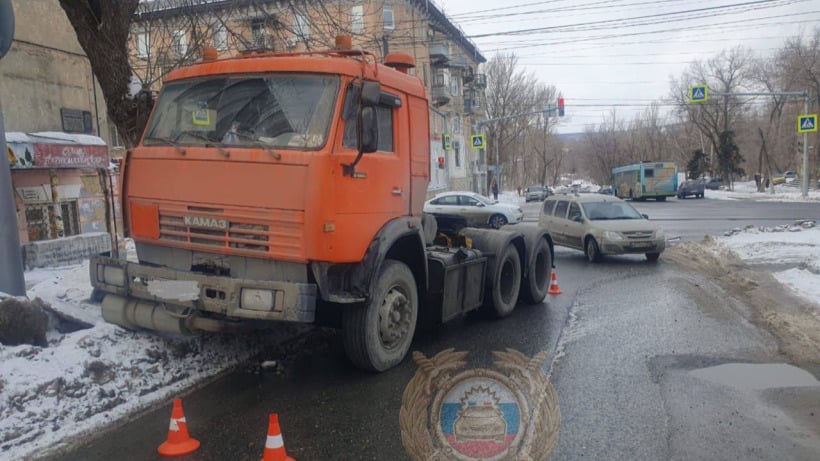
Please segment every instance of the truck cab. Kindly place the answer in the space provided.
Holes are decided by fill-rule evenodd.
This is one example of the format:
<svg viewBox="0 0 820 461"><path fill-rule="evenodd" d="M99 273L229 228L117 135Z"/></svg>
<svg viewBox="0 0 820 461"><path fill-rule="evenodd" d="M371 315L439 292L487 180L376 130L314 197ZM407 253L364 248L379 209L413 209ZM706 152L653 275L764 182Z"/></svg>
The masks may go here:
<svg viewBox="0 0 820 461"><path fill-rule="evenodd" d="M126 231L135 242L138 262L101 257L91 260L91 283L105 294L101 308L105 320L128 328L187 334L199 331L229 331L274 325L278 322L332 323L342 327L348 356L361 368L380 371L398 364L406 354L416 326L420 303L439 297L434 317L476 308L484 298L454 300L430 293L431 284L451 293L464 288L430 281L432 263L438 268L437 277L449 273L484 280L489 258L478 249L456 249L444 246L433 252L437 220L421 216L429 179L429 110L423 82L406 72L414 63L409 55L389 55L381 65L373 54L351 49L344 39L336 49L318 52L253 55L220 60L210 59L172 72L165 83L139 145L128 152L122 170L122 206ZM510 234L507 244L525 252L524 235ZM515 276L522 282L526 271L520 263ZM460 303L455 310L441 307L448 302Z"/></svg>

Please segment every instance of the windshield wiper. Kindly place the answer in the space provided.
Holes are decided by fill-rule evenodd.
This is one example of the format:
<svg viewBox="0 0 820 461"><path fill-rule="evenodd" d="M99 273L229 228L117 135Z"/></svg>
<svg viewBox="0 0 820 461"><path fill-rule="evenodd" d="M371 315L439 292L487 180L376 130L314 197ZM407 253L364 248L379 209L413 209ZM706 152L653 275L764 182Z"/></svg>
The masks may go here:
<svg viewBox="0 0 820 461"><path fill-rule="evenodd" d="M281 160L281 154L275 152L271 146L258 139L253 138L249 136L248 138L254 146L262 148L277 161ZM246 135L242 135L240 136L247 137Z"/></svg>
<svg viewBox="0 0 820 461"><path fill-rule="evenodd" d="M186 155L186 151L182 148L181 148L179 144L174 141L168 139L156 137L145 137L142 141L150 141L155 142L160 144L158 145L169 145L174 147L180 155Z"/></svg>
<svg viewBox="0 0 820 461"><path fill-rule="evenodd" d="M176 135L173 140L175 142L181 137L185 135L189 136L205 141L204 147L216 147L222 155L226 157L226 158L230 157L230 152L225 149L221 146L214 143L211 139L204 135L196 131L190 130L183 130Z"/></svg>

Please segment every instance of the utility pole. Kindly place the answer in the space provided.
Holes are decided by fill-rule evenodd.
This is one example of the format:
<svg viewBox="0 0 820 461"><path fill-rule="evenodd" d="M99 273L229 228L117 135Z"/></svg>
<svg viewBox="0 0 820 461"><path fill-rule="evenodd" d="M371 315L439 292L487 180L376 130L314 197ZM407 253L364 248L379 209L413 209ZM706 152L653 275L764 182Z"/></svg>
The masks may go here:
<svg viewBox="0 0 820 461"><path fill-rule="evenodd" d="M26 296L17 221L16 209L9 165L2 112L2 107L0 107L0 291L16 296ZM0 0L0 59L4 56L10 47L14 32L14 15L11 0Z"/></svg>

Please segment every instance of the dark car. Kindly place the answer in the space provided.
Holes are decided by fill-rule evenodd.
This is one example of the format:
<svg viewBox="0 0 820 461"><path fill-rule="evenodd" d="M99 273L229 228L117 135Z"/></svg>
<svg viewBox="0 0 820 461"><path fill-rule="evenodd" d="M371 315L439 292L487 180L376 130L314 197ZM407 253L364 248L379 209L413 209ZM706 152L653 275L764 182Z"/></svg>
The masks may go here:
<svg viewBox="0 0 820 461"><path fill-rule="evenodd" d="M607 195L614 195L612 187L606 186L608 187L603 187L598 190L599 195L600 194Z"/></svg>
<svg viewBox="0 0 820 461"><path fill-rule="evenodd" d="M696 198L704 198L705 181L701 179L697 179L695 180L688 180L681 184L678 188L677 195L678 199L684 199L689 196L693 196Z"/></svg>
<svg viewBox="0 0 820 461"><path fill-rule="evenodd" d="M549 191L546 187L536 185L528 187L524 190L525 200L526 202L535 201L542 201L550 195Z"/></svg>
<svg viewBox="0 0 820 461"><path fill-rule="evenodd" d="M707 180L705 184L705 188L707 189L714 190L718 190L723 184L723 180L720 178L712 178L708 180Z"/></svg>

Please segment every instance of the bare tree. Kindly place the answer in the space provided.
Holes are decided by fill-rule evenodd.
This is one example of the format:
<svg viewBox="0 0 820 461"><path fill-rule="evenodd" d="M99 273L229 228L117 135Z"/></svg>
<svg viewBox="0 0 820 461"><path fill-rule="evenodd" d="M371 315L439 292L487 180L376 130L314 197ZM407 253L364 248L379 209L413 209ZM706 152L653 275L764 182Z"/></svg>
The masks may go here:
<svg viewBox="0 0 820 461"><path fill-rule="evenodd" d="M537 80L532 74L528 74L517 68L518 59L514 53L500 53L491 59L486 66L487 81L486 98L486 115L488 119L498 118L532 112L537 103L533 95ZM504 165L515 167L517 155L520 151L520 146L514 145L528 128L531 120L536 120L534 116L530 118L513 118L496 122L489 126L489 142L490 150L495 152L495 162L488 161L489 164Z"/></svg>
<svg viewBox="0 0 820 461"><path fill-rule="evenodd" d="M79 42L89 59L93 71L98 80L106 102L109 119L115 124L127 146L133 146L142 126L137 127L133 121L146 119L151 103L128 97L128 84L132 74L129 59L128 41L133 15L139 5L139 0L122 0L114 2L106 2L82 0L60 0L60 4L76 32Z"/></svg>
<svg viewBox="0 0 820 461"><path fill-rule="evenodd" d="M752 78L754 58L750 50L741 47L737 47L727 51L725 50L707 61L696 61L677 79L672 79L670 98L679 105L678 113L681 118L694 124L708 141L711 147L710 152L714 154L720 151L720 134L733 128L734 123L744 111L746 101L740 98L731 96L711 97L709 102L697 104L689 104L688 89L695 84L707 84L710 89L725 95L743 90L753 83ZM710 162L714 165L718 162Z"/></svg>

